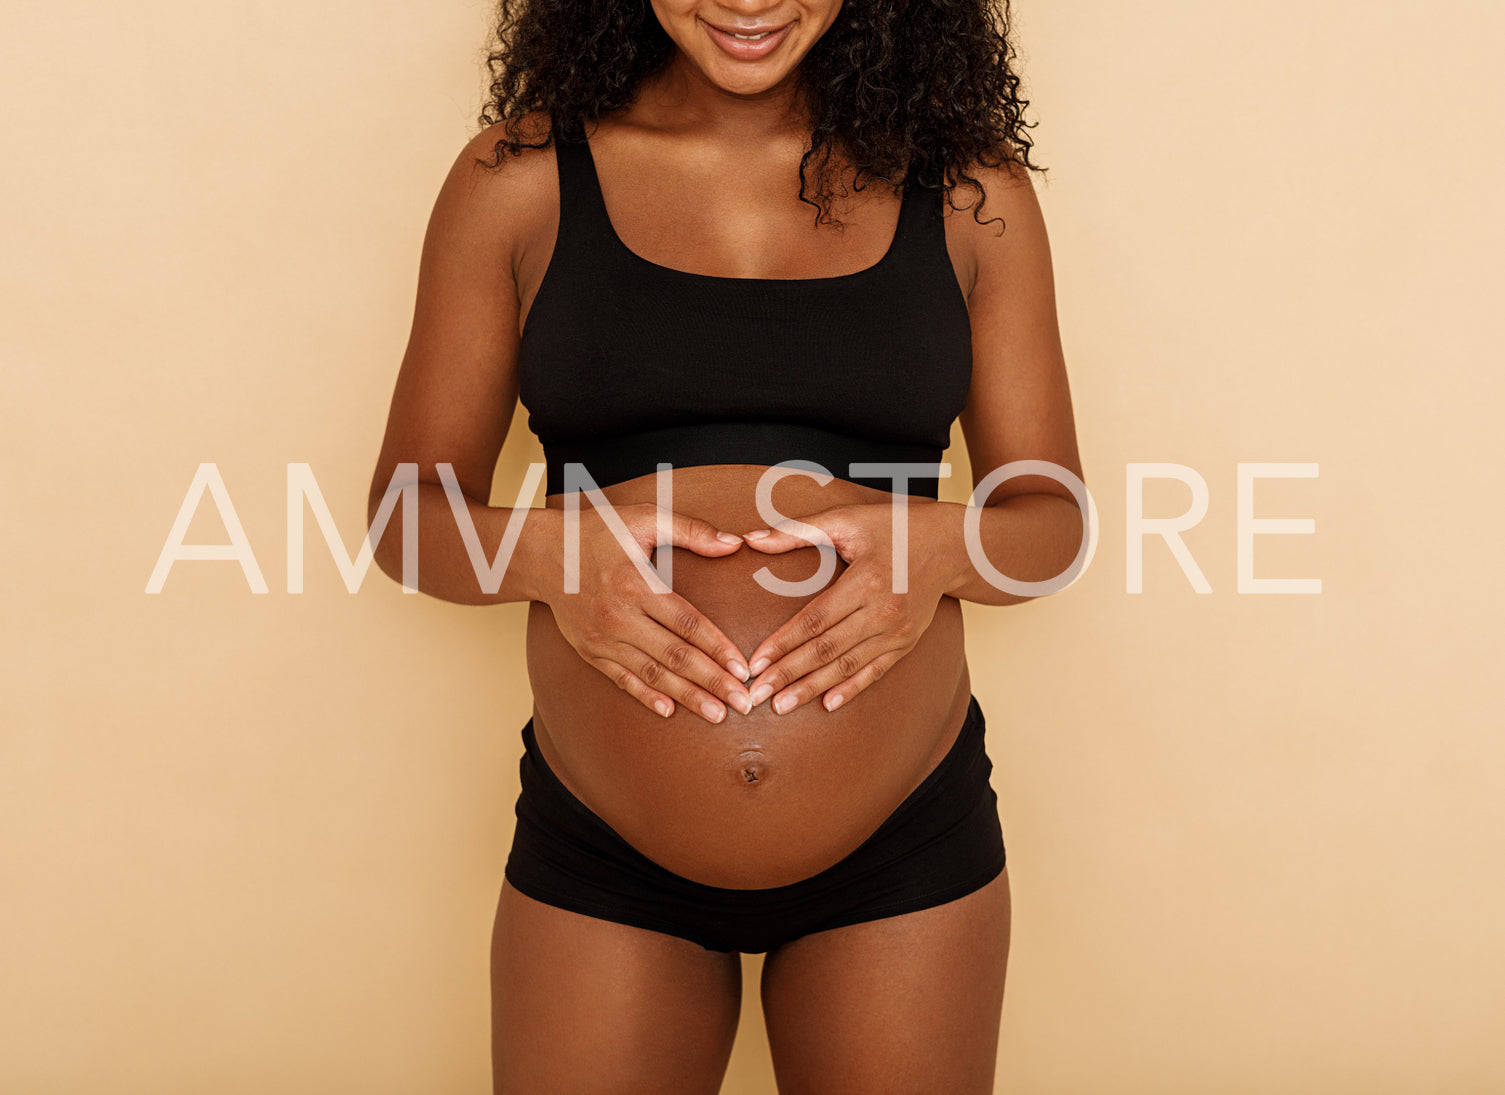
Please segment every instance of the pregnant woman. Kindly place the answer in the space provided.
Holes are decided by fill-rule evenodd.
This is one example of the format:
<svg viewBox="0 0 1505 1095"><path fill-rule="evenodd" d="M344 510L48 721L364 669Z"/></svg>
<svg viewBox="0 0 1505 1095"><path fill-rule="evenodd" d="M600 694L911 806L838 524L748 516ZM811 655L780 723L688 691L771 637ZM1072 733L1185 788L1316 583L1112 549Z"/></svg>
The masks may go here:
<svg viewBox="0 0 1505 1095"><path fill-rule="evenodd" d="M963 640L962 599L1003 606L1026 599L996 577L1043 583L1077 559L1084 521L1069 484L1081 472L1055 310L1052 273L1003 10L984 0L503 0L483 130L461 153L438 196L423 248L415 315L370 493L373 518L415 464L421 591L461 604L530 601L527 643L534 712L523 730L522 787L492 943L494 1090L507 1093L718 1092L738 1025L742 952L766 952L761 993L779 1090L784 1093L991 1092L1009 939L1009 890L1000 822ZM519 399L547 457L544 507L489 506L493 471ZM1064 473L995 476L970 507L937 500L940 457L959 416L977 483L1012 460L1048 461ZM388 575L404 572L397 521L376 552Z"/></svg>

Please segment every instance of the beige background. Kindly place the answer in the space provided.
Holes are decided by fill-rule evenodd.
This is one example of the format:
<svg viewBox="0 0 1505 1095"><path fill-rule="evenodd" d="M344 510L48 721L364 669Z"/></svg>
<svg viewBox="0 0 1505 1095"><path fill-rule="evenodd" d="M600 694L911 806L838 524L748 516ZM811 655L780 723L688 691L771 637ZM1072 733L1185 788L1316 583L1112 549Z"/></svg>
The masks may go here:
<svg viewBox="0 0 1505 1095"><path fill-rule="evenodd" d="M1019 13L1054 252L1084 463L1103 524L1093 569L1065 594L1010 609L968 608L970 654L989 727L1017 907L997 1088L1017 1095L1490 1093L1505 1090L1505 1061L1490 1043L1505 1022L1504 748L1499 731L1501 216L1501 9L1496 3L1024 3ZM7 3L0 47L4 531L3 733L0 737L0 1090L28 1095L474 1093L489 1091L486 944L510 832L528 690L521 663L522 605L480 610L409 596L376 571L350 596L310 524L306 593L286 593L284 480L289 462L310 462L349 545L354 543L411 310L420 241L432 199L478 108L486 6L464 3ZM1214 592L1196 595L1159 541L1147 542L1144 593L1125 593L1125 465L1140 460L1186 463L1207 479L1211 511L1186 537ZM179 564L158 597L142 590L199 462L217 463L272 591L255 597L232 563ZM1258 515L1315 518L1316 535L1256 538L1258 575L1322 578L1319 596L1253 596L1236 593L1235 468L1253 461L1318 462L1321 478L1261 483ZM751 990L726 1092L773 1090L755 995ZM518 418L496 481L509 498L537 449ZM1180 513L1186 490L1161 482L1146 493L1151 515ZM189 539L222 543L224 530L206 505Z"/></svg>

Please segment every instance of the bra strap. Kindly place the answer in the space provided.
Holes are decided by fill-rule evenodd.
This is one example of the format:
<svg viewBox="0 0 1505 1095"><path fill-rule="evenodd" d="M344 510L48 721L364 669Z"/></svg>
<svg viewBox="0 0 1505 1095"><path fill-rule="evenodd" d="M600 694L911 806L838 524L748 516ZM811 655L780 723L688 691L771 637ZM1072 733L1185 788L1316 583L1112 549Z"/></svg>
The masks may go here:
<svg viewBox="0 0 1505 1095"><path fill-rule="evenodd" d="M559 236L588 249L585 253L597 259L605 252L603 245L612 233L588 145L582 140L571 140L562 136L557 122L553 129L560 194L560 219Z"/></svg>

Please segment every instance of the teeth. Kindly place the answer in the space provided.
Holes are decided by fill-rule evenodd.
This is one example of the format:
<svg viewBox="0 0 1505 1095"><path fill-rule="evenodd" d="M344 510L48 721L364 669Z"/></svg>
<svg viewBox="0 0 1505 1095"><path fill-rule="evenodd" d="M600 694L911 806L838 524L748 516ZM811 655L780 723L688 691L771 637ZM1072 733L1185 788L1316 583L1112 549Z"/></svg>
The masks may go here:
<svg viewBox="0 0 1505 1095"><path fill-rule="evenodd" d="M763 38L773 32L765 32L755 35L744 35L733 32L733 36L744 40L755 41Z"/></svg>

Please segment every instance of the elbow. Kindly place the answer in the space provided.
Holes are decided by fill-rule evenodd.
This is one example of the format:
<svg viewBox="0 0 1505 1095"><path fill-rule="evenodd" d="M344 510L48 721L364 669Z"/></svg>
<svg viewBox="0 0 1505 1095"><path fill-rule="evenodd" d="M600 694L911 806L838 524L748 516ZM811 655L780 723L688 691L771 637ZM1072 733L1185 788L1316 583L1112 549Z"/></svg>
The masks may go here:
<svg viewBox="0 0 1505 1095"><path fill-rule="evenodd" d="M1089 559L1081 548L1090 531L1082 510L1073 497L1041 492L1015 496L989 505L1010 510L1014 531L1002 553L1007 562L973 558L973 566L992 589L987 602L998 607L1029 603L1062 591L1077 580Z"/></svg>
<svg viewBox="0 0 1505 1095"><path fill-rule="evenodd" d="M1062 592L1080 577L1090 559L1090 554L1083 549L1091 532L1088 517L1075 498L1052 495L1050 507L1051 518L1046 535L1042 537L1041 581L1048 587L1039 593L1026 599L1032 600Z"/></svg>
<svg viewBox="0 0 1505 1095"><path fill-rule="evenodd" d="M372 550L372 557L378 569L389 578L400 583L402 579L402 523L400 519L393 521L391 517L401 517L396 511L389 512L389 518L385 527L378 528L377 523L383 500L380 492L374 492L368 496L365 537Z"/></svg>

